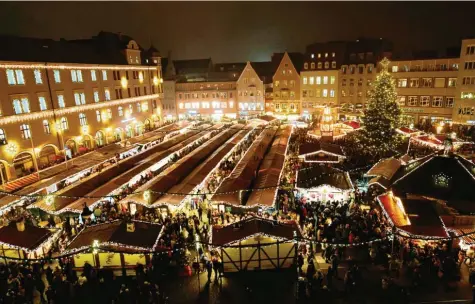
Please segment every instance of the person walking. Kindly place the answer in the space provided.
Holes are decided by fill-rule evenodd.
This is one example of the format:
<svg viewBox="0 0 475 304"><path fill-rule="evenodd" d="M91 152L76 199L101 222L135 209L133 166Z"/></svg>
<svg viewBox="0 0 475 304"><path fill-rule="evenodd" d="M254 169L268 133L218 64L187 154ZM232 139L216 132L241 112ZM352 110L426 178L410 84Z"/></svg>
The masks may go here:
<svg viewBox="0 0 475 304"><path fill-rule="evenodd" d="M212 265L213 263L213 268L215 275L215 281L218 281L219 277L220 265L218 257L214 257L213 260Z"/></svg>
<svg viewBox="0 0 475 304"><path fill-rule="evenodd" d="M208 281L211 282L212 271L213 269L213 265L211 261L207 260L206 265L207 272L208 276Z"/></svg>

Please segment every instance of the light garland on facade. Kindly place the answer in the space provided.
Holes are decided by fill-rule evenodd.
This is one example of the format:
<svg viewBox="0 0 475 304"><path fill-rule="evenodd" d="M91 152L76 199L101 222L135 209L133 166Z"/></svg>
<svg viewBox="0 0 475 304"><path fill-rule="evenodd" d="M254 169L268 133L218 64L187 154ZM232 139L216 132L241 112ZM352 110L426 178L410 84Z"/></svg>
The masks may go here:
<svg viewBox="0 0 475 304"><path fill-rule="evenodd" d="M17 123L35 120L39 120L49 118L56 116L60 116L86 111L99 109L137 102L160 98L162 94L154 94L152 95L142 96L101 102L82 105L59 109L42 111L30 113L0 117L0 125L14 124Z"/></svg>
<svg viewBox="0 0 475 304"><path fill-rule="evenodd" d="M47 64L31 63L20 64L4 63L0 63L0 68L7 69L48 69L71 70L140 70L142 71L147 70L151 70L155 71L160 68L157 66L148 66L132 65L128 66L124 65L95 65L93 64L77 65L46 63Z"/></svg>

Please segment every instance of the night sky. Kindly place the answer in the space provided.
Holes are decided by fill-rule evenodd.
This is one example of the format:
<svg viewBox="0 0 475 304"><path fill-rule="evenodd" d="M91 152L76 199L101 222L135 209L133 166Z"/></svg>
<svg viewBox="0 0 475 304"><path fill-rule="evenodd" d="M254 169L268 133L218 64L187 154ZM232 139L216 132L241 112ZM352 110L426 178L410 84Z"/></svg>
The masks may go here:
<svg viewBox="0 0 475 304"><path fill-rule="evenodd" d="M171 49L173 59L212 58L214 62L259 61L269 60L272 52L289 51L304 51L307 44L332 40L352 40L358 37L384 37L393 41L396 50L420 50L441 49L451 46L459 46L461 37L475 36L475 2L197 2L51 2L47 3L33 2L1 2L0 7L0 33L43 38L60 38L73 39L88 38L102 30L122 33L131 36L147 49L151 40L165 58Z"/></svg>

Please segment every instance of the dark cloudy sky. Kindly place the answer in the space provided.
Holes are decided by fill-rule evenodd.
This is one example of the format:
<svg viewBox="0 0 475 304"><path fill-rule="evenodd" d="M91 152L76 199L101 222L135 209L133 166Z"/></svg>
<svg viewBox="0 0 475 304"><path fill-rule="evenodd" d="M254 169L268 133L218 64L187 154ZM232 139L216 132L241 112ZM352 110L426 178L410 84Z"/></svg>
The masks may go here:
<svg viewBox="0 0 475 304"><path fill-rule="evenodd" d="M47 3L31 2L0 2L0 34L8 34L57 39L62 37L68 39L87 38L102 30L124 33L133 37L144 47L148 47L150 39L165 57L169 49L175 59L200 58L212 57L214 62L244 61L248 60L259 61L269 60L272 52L287 51L304 51L306 45L317 41L355 39L359 36L388 38L394 42L396 50L414 49L418 50L437 49L459 45L462 37L475 36L475 2L100 2L51 2Z"/></svg>

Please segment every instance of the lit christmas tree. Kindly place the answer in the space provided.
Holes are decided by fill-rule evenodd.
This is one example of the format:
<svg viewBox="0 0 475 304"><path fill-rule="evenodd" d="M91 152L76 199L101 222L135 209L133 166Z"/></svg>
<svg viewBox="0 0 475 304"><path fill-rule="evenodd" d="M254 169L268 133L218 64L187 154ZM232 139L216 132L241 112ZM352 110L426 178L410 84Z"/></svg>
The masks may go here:
<svg viewBox="0 0 475 304"><path fill-rule="evenodd" d="M396 149L400 142L400 138L395 130L400 126L401 110L397 102L397 95L395 81L388 71L389 60L385 58L380 62L382 69L371 86L368 96L368 107L364 112L364 117L362 118L364 125L359 137L359 142L363 151L373 156L381 157L386 156Z"/></svg>

